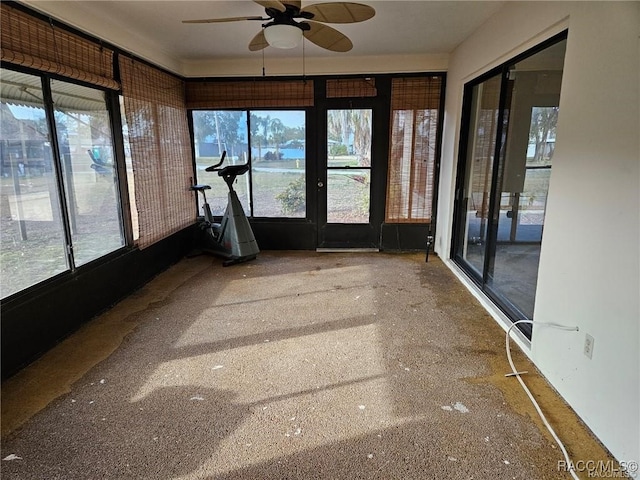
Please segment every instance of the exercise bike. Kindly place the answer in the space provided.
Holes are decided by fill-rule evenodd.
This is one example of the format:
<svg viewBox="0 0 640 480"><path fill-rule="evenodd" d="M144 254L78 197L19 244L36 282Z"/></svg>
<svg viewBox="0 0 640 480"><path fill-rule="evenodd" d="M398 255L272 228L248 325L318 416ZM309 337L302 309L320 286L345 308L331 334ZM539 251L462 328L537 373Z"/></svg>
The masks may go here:
<svg viewBox="0 0 640 480"><path fill-rule="evenodd" d="M222 266L227 266L255 259L259 251L253 232L233 186L237 176L245 174L249 169L248 163L241 165L228 165L221 168L226 156L226 151L223 151L220 161L216 164L206 168L206 172L217 172L219 176L223 178L229 189L227 207L220 223L215 222L209 205L207 201L205 191L212 188L208 185L202 184L191 185L190 190L201 193L203 200L203 216L199 220L198 224L201 237L201 251L226 258Z"/></svg>

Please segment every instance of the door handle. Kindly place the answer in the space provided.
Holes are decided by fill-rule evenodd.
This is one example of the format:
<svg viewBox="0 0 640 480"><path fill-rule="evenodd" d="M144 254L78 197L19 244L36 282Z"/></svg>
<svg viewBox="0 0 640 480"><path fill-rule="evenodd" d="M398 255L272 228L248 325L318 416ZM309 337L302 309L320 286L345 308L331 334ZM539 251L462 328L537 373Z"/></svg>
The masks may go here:
<svg viewBox="0 0 640 480"><path fill-rule="evenodd" d="M320 188L324 187L324 183L320 180L319 179L317 184L318 188Z"/></svg>

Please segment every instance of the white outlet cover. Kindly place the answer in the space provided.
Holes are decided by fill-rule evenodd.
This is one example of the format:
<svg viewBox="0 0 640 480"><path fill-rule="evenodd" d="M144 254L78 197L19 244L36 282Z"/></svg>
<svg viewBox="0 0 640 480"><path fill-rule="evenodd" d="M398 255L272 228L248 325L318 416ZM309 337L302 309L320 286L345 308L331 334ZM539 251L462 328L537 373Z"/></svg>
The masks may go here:
<svg viewBox="0 0 640 480"><path fill-rule="evenodd" d="M592 358L595 340L594 339L591 335L587 334L586 334L585 338L584 349L584 354L590 359Z"/></svg>

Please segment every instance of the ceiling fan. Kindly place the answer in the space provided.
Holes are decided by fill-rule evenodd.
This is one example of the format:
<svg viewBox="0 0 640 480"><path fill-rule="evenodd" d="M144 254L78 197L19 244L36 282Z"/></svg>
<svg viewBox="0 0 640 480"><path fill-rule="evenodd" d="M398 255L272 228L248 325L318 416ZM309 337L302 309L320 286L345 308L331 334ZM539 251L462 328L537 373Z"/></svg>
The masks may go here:
<svg viewBox="0 0 640 480"><path fill-rule="evenodd" d="M367 5L349 2L318 3L301 8L301 0L263 1L253 0L265 9L266 17L258 16L192 20L183 20L183 23L212 23L242 21L246 20L267 22L262 25L262 29L249 43L249 51L258 51L270 46L277 48L295 48L303 37L315 44L325 49L336 52L346 52L352 49L353 45L348 37L324 23L354 23L367 20L375 16L375 10Z"/></svg>

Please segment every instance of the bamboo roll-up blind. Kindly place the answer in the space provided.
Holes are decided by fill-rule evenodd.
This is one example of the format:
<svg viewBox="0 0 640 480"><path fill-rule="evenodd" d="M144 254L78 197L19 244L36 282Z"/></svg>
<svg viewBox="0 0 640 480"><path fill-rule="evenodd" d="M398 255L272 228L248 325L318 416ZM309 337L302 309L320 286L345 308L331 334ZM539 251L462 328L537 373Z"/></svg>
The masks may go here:
<svg viewBox="0 0 640 480"><path fill-rule="evenodd" d="M120 65L124 106L133 166L135 196L139 225L139 247L144 248L194 223L196 216L193 193L189 189L193 175L191 146L185 102L184 81L137 60L121 56Z"/></svg>
<svg viewBox="0 0 640 480"><path fill-rule="evenodd" d="M188 82L186 88L187 109L214 109L237 108L245 109L256 108L285 107L298 107L313 106L314 102L313 82L309 80L271 80L267 81L252 81Z"/></svg>
<svg viewBox="0 0 640 480"><path fill-rule="evenodd" d="M326 98L343 98L366 97L373 97L377 96L377 91L374 78L356 78L352 79L328 79L326 85Z"/></svg>
<svg viewBox="0 0 640 480"><path fill-rule="evenodd" d="M392 82L391 105L391 135L387 189L386 222L395 223L430 223L435 189L435 167L438 117L442 90L442 77L436 76L422 77L394 78Z"/></svg>
<svg viewBox="0 0 640 480"><path fill-rule="evenodd" d="M426 77L408 77L394 78L392 81L392 88L391 109L430 109L437 110L439 109L441 97L442 77L438 76L428 76Z"/></svg>
<svg viewBox="0 0 640 480"><path fill-rule="evenodd" d="M1 21L0 40L2 61L60 75L110 89L119 90L120 84L114 79L113 64L113 51L98 43L72 33L32 15L2 3L1 8Z"/></svg>

